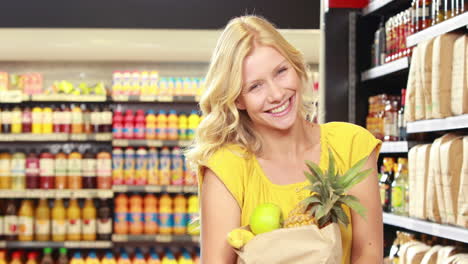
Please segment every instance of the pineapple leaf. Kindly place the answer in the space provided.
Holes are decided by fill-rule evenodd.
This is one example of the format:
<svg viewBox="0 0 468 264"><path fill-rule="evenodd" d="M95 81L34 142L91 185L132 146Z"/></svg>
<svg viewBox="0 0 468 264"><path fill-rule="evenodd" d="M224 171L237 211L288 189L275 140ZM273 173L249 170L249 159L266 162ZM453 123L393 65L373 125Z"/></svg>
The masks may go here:
<svg viewBox="0 0 468 264"><path fill-rule="evenodd" d="M325 215L325 209L324 205L318 205L315 213L315 218L320 221L320 219L324 217Z"/></svg>
<svg viewBox="0 0 468 264"><path fill-rule="evenodd" d="M338 181L342 186L345 182L349 182L349 179L353 177L355 175L362 170L362 168L365 164L368 158L369 157L365 157L359 161L344 174Z"/></svg>
<svg viewBox="0 0 468 264"><path fill-rule="evenodd" d="M366 214L367 210L362 204L355 200L358 198L349 196L344 196L340 198L340 202L341 202L355 211L362 217L366 219Z"/></svg>
<svg viewBox="0 0 468 264"><path fill-rule="evenodd" d="M311 183L315 184L322 181L321 180L315 173L312 174L306 171L304 171L304 173L306 177Z"/></svg>
<svg viewBox="0 0 468 264"><path fill-rule="evenodd" d="M309 211L309 213L308 211L310 217L315 217L318 206L312 206Z"/></svg>
<svg viewBox="0 0 468 264"><path fill-rule="evenodd" d="M345 213L341 207L342 206L334 206L333 209L333 211L336 215L338 219L341 223L347 227L349 223L349 219L347 215Z"/></svg>
<svg viewBox="0 0 468 264"><path fill-rule="evenodd" d="M324 182L323 176L323 172L322 171L318 165L310 161L306 161L306 164L310 171L314 173L315 173L316 178L323 184Z"/></svg>
<svg viewBox="0 0 468 264"><path fill-rule="evenodd" d="M342 202L343 203L342 199L344 199L346 201L351 200L356 202L360 202L360 201L356 196L352 195L344 195L340 197L339 202Z"/></svg>
<svg viewBox="0 0 468 264"><path fill-rule="evenodd" d="M327 172L329 179L330 177L330 182L334 182L336 177L335 164L335 160L332 152L330 148L328 149L329 161L328 172Z"/></svg>
<svg viewBox="0 0 468 264"><path fill-rule="evenodd" d="M319 219L318 220L318 224L319 228L323 228L330 220L331 215L330 217L330 215L326 216L325 216Z"/></svg>
<svg viewBox="0 0 468 264"><path fill-rule="evenodd" d="M307 205L311 204L312 203L321 203L321 201L319 197L317 196L311 196L307 198L302 201L304 203Z"/></svg>
<svg viewBox="0 0 468 264"><path fill-rule="evenodd" d="M349 190L350 188L364 180L373 170L374 169L370 168L357 174L353 177L349 180L351 181L345 183L345 191Z"/></svg>

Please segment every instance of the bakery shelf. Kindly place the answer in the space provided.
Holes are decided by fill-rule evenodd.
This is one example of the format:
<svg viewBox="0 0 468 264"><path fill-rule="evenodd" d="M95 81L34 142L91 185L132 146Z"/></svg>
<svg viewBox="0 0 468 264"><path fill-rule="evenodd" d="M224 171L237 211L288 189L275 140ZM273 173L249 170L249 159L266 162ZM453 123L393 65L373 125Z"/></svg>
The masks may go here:
<svg viewBox="0 0 468 264"><path fill-rule="evenodd" d="M442 119L420 120L421 121L407 122L407 133L416 133L429 132L444 131L460 129L464 129L468 128L468 114L463 115L451 117Z"/></svg>
<svg viewBox="0 0 468 264"><path fill-rule="evenodd" d="M375 67L361 73L361 79L362 81L366 81L375 79L383 77L400 71L408 69L409 65L409 59L406 57L393 61L376 67Z"/></svg>

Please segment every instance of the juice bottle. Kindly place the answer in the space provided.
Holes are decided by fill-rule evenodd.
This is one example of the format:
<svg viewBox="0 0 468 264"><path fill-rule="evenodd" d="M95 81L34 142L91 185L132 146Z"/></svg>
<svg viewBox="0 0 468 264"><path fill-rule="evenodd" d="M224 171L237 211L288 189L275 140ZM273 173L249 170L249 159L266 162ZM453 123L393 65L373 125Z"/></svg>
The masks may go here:
<svg viewBox="0 0 468 264"><path fill-rule="evenodd" d="M129 71L124 71L122 75L122 94L127 95L131 95L131 72Z"/></svg>
<svg viewBox="0 0 468 264"><path fill-rule="evenodd" d="M133 95L140 95L141 91L140 80L140 76L141 76L139 71L133 71L131 74L131 81L130 94Z"/></svg>
<svg viewBox="0 0 468 264"><path fill-rule="evenodd" d="M134 131L134 138L137 139L145 139L145 115L144 111L140 109L136 113Z"/></svg>
<svg viewBox="0 0 468 264"><path fill-rule="evenodd" d="M18 237L19 241L32 241L33 239L34 223L33 215L34 213L31 200L22 200L21 205L19 210L18 223L19 223L18 230Z"/></svg>
<svg viewBox="0 0 468 264"><path fill-rule="evenodd" d="M159 79L159 85L158 83L159 89L159 95L161 96L165 96L169 95L168 88L168 79L164 77L160 78Z"/></svg>
<svg viewBox="0 0 468 264"><path fill-rule="evenodd" d="M183 83L183 79L181 78L175 78L175 85L173 94L176 96L182 96L184 91Z"/></svg>
<svg viewBox="0 0 468 264"><path fill-rule="evenodd" d="M110 189L112 185L112 158L110 153L106 151L102 150L101 149L97 155L97 188L100 189Z"/></svg>
<svg viewBox="0 0 468 264"><path fill-rule="evenodd" d="M159 184L162 185L170 185L171 181L171 154L168 148L167 147L163 147L160 153L159 166Z"/></svg>
<svg viewBox="0 0 468 264"><path fill-rule="evenodd" d="M97 164L96 155L89 150L88 150L84 153L82 163L82 176L83 188L86 189L95 189L97 184L96 174L97 168Z"/></svg>
<svg viewBox="0 0 468 264"><path fill-rule="evenodd" d="M171 77L169 79L168 77L167 86L167 95L174 95L175 89L175 78Z"/></svg>
<svg viewBox="0 0 468 264"><path fill-rule="evenodd" d="M152 194L146 194L144 200L144 233L149 235L152 234L156 234L158 231L158 217L157 200L156 196Z"/></svg>
<svg viewBox="0 0 468 264"><path fill-rule="evenodd" d="M189 253L184 249L181 255L179 256L178 260L178 264L193 264L193 261Z"/></svg>
<svg viewBox="0 0 468 264"><path fill-rule="evenodd" d="M167 118L166 113L164 110L160 110L158 115L157 118L157 126L156 130L157 138L160 140L165 140L168 138L167 127L168 126L167 122Z"/></svg>
<svg viewBox="0 0 468 264"><path fill-rule="evenodd" d="M149 76L149 72L147 71L142 71L140 75L141 81L140 80L141 86L140 84L141 90L141 94L142 96L146 96L151 95L150 81Z"/></svg>
<svg viewBox="0 0 468 264"><path fill-rule="evenodd" d="M124 156L125 156L124 168L124 172L125 184L129 185L133 185L134 184L135 176L135 151L133 148L129 147L127 148L126 148Z"/></svg>
<svg viewBox="0 0 468 264"><path fill-rule="evenodd" d="M97 257L96 252L92 251L91 250L88 254L87 258L85 260L85 264L100 264L100 262L98 258Z"/></svg>
<svg viewBox="0 0 468 264"><path fill-rule="evenodd" d="M61 106L62 112L62 120L61 133L72 133L72 119L73 119L71 110L70 109L67 105L63 105Z"/></svg>
<svg viewBox="0 0 468 264"><path fill-rule="evenodd" d="M1 114L2 128L2 132L5 133L11 133L11 132L12 113L9 107L4 107Z"/></svg>
<svg viewBox="0 0 468 264"><path fill-rule="evenodd" d="M14 253L13 251L11 262L10 260L10 264L22 264L22 259L21 261L22 254L23 253L19 251L15 251Z"/></svg>
<svg viewBox="0 0 468 264"><path fill-rule="evenodd" d="M145 136L146 134L146 139L152 140L157 138L156 131L157 124L156 121L156 116L154 110L149 110L147 113L145 120L146 122L146 131Z"/></svg>
<svg viewBox="0 0 468 264"><path fill-rule="evenodd" d="M116 110L114 113L112 124L112 128L113 138L116 139L122 139L123 137L124 130L123 117L122 113L120 110Z"/></svg>
<svg viewBox="0 0 468 264"><path fill-rule="evenodd" d="M133 139L134 137L134 116L132 110L128 109L127 109L124 117L124 121L123 136L125 139Z"/></svg>
<svg viewBox="0 0 468 264"><path fill-rule="evenodd" d="M61 151L55 155L55 188L58 189L65 189L67 186L67 175L68 159L68 155Z"/></svg>
<svg viewBox="0 0 468 264"><path fill-rule="evenodd" d="M26 107L23 109L22 116L22 132L25 133L31 133L32 131L32 112L30 107Z"/></svg>
<svg viewBox="0 0 468 264"><path fill-rule="evenodd" d="M182 94L188 96L193 94L192 91L192 82L190 78L186 77L184 78L183 79L183 90Z"/></svg>
<svg viewBox="0 0 468 264"><path fill-rule="evenodd" d="M150 92L151 95L155 95L155 96L159 95L159 75L158 71L151 71L150 74L149 78Z"/></svg>
<svg viewBox="0 0 468 264"><path fill-rule="evenodd" d="M167 138L170 140L177 140L178 138L178 118L177 114L175 110L170 110L169 113L168 119L167 134Z"/></svg>
<svg viewBox="0 0 468 264"><path fill-rule="evenodd" d="M115 202L115 207L114 212L115 210L114 227L114 232L117 234L128 234L128 220L128 199L126 195L121 193L116 197Z"/></svg>
<svg viewBox="0 0 468 264"><path fill-rule="evenodd" d="M69 205L67 209L67 240L74 241L80 241L81 239L82 227L81 210L78 204L78 203L77 199L73 198L71 199L70 200Z"/></svg>
<svg viewBox="0 0 468 264"><path fill-rule="evenodd" d="M35 212L35 240L40 241L50 241L51 225L50 220L51 216L49 206L47 200L43 198L41 198Z"/></svg>
<svg viewBox="0 0 468 264"><path fill-rule="evenodd" d="M61 128L63 124L63 117L61 109L58 107L54 107L53 110L53 132L56 133L61 133Z"/></svg>
<svg viewBox="0 0 468 264"><path fill-rule="evenodd" d="M37 106L32 109L32 133L37 134L41 134L42 132L43 116L42 112L42 108L38 106Z"/></svg>
<svg viewBox="0 0 468 264"><path fill-rule="evenodd" d="M168 251L166 251L165 255L162 260L162 264L177 264L177 262L172 252Z"/></svg>
<svg viewBox="0 0 468 264"><path fill-rule="evenodd" d="M43 120L42 121L42 133L47 134L49 134L53 132L53 113L52 108L48 107L44 107L42 111L42 116Z"/></svg>
<svg viewBox="0 0 468 264"><path fill-rule="evenodd" d="M179 123L178 124L178 134L179 140L186 140L187 138L188 119L185 114L180 114L178 118Z"/></svg>
<svg viewBox="0 0 468 264"><path fill-rule="evenodd" d="M99 204L99 206L97 212L97 239L100 240L111 240L112 228L112 212L107 200L105 199L100 199Z"/></svg>
<svg viewBox="0 0 468 264"><path fill-rule="evenodd" d="M110 251L108 251L108 253L107 251L101 261L101 264L117 264L117 263L112 252Z"/></svg>
<svg viewBox="0 0 468 264"><path fill-rule="evenodd" d="M15 189L20 190L25 189L25 178L26 170L25 172L26 160L26 155L21 151L20 151L13 154L11 164L12 187L12 189Z"/></svg>
<svg viewBox="0 0 468 264"><path fill-rule="evenodd" d="M200 256L200 252L199 248L196 252L194 259L194 264L199 264L201 263Z"/></svg>
<svg viewBox="0 0 468 264"><path fill-rule="evenodd" d="M43 255L43 257L40 263L41 264L54 264L54 261L52 257L52 248L44 248Z"/></svg>
<svg viewBox="0 0 468 264"><path fill-rule="evenodd" d="M131 264L131 262L127 253L125 252L121 252L120 255L119 260L118 258L117 264Z"/></svg>
<svg viewBox="0 0 468 264"><path fill-rule="evenodd" d="M79 105L75 105L72 107L71 116L71 133L74 134L80 134L84 132L84 127L83 112L80 106Z"/></svg>
<svg viewBox="0 0 468 264"><path fill-rule="evenodd" d="M188 229L187 227L188 234L193 235L199 235L200 233L200 226L197 222L196 224L194 220L199 219L199 200L197 195L191 195L188 200L188 211L187 209L188 219Z"/></svg>
<svg viewBox="0 0 468 264"><path fill-rule="evenodd" d="M0 153L0 189L11 189L12 184L11 181L12 181L11 176L11 161L12 157L10 153L6 152L2 152L4 153Z"/></svg>
<svg viewBox="0 0 468 264"><path fill-rule="evenodd" d="M159 255L152 249L150 252L149 257L147 263L148 264L161 264L161 261Z"/></svg>
<svg viewBox="0 0 468 264"><path fill-rule="evenodd" d="M0 250L0 264L7 264L6 259L6 252L4 250Z"/></svg>
<svg viewBox="0 0 468 264"><path fill-rule="evenodd" d="M195 135L195 131L200 121L200 117L197 113L197 111L193 110L190 115L188 119L188 123L187 138L189 140L193 140Z"/></svg>
<svg viewBox="0 0 468 264"><path fill-rule="evenodd" d="M101 119L100 112L98 107L94 106L91 113L90 114L90 118L91 126L93 133L97 133L101 132Z"/></svg>
<svg viewBox="0 0 468 264"><path fill-rule="evenodd" d="M67 253L68 252L67 248L59 248L59 257L56 264L69 264L69 261Z"/></svg>
<svg viewBox="0 0 468 264"><path fill-rule="evenodd" d="M78 251L74 253L73 257L70 262L70 264L85 264L85 262L82 257L81 252Z"/></svg>
<svg viewBox="0 0 468 264"><path fill-rule="evenodd" d="M172 206L172 198L167 194L163 194L160 199L159 202L159 224L160 222L159 233L162 234L172 234L173 232L174 222L174 218Z"/></svg>
<svg viewBox="0 0 468 264"><path fill-rule="evenodd" d="M87 134L89 134L93 133L93 130L91 122L91 113L90 109L83 104L81 107L82 108L83 116L83 132Z"/></svg>
<svg viewBox="0 0 468 264"><path fill-rule="evenodd" d="M6 204L4 222L4 226L5 240L9 241L13 241L17 240L18 236L18 226L17 207L14 199L9 199Z"/></svg>
<svg viewBox="0 0 468 264"><path fill-rule="evenodd" d="M188 233L187 232L187 201L186 197L182 194L178 194L174 199L174 226L173 230L174 234L179 234L179 235Z"/></svg>
<svg viewBox="0 0 468 264"><path fill-rule="evenodd" d="M96 209L94 205L93 200L90 198L86 198L84 206L82 210L82 217L83 221L82 228L82 239L86 241L92 241L96 240L96 229L97 225L96 220Z"/></svg>
<svg viewBox="0 0 468 264"><path fill-rule="evenodd" d="M148 184L152 185L156 185L159 184L159 155L157 149L153 147L150 147L148 153L148 162L147 167L148 175L147 180L148 178Z"/></svg>
<svg viewBox="0 0 468 264"><path fill-rule="evenodd" d="M65 241L66 236L67 232L67 221L66 210L64 206L63 201L63 200L59 198L54 201L54 205L52 209L52 227L53 225L52 232L52 241L60 242L61 241Z"/></svg>
<svg viewBox="0 0 468 264"><path fill-rule="evenodd" d="M37 257L38 253L33 251L28 253L27 258L26 264L37 264ZM0 262L1 264L1 260Z"/></svg>
<svg viewBox="0 0 468 264"><path fill-rule="evenodd" d="M112 155L112 177L113 185L120 185L124 183L124 154L121 148L117 147L113 148Z"/></svg>
<svg viewBox="0 0 468 264"><path fill-rule="evenodd" d="M192 186L197 185L197 180L196 175L190 168L188 162L184 156L183 157L183 161L184 179L184 185Z"/></svg>
<svg viewBox="0 0 468 264"><path fill-rule="evenodd" d="M147 173L148 159L148 154L147 150L143 147L139 147L136 154L135 176L135 184L138 185L146 185L147 183L148 171Z"/></svg>
<svg viewBox="0 0 468 264"><path fill-rule="evenodd" d="M0 200L0 240L4 240L4 235L5 233L4 228L5 230L4 213L4 204L3 200Z"/></svg>
<svg viewBox="0 0 468 264"><path fill-rule="evenodd" d="M134 258L132 264L147 264L143 254L137 249L137 253L136 251L135 256Z"/></svg>
<svg viewBox="0 0 468 264"><path fill-rule="evenodd" d="M100 117L101 121L100 122L101 124L99 132L104 133L111 133L112 131L113 118L113 114L109 106L104 106L101 112L100 113Z"/></svg>
<svg viewBox="0 0 468 264"><path fill-rule="evenodd" d="M21 108L17 106L15 106L12 111L11 128L11 133L22 133L22 115Z"/></svg>
<svg viewBox="0 0 468 264"><path fill-rule="evenodd" d="M43 189L53 189L55 186L55 169L54 158L55 158L53 154L46 150L43 150L41 154L40 155L40 188Z"/></svg>
<svg viewBox="0 0 468 264"><path fill-rule="evenodd" d="M143 201L141 196L139 195L133 195L130 197L129 218L129 228L130 234L138 235L143 233Z"/></svg>
<svg viewBox="0 0 468 264"><path fill-rule="evenodd" d="M183 158L181 149L178 147L174 147L171 154L171 184L174 185L183 185L184 174L183 169Z"/></svg>
<svg viewBox="0 0 468 264"><path fill-rule="evenodd" d="M36 150L31 150L28 154L26 158L26 188L29 189L35 189L39 188L40 166L40 161L38 156L35 151ZM0 156L1 158L1 153Z"/></svg>
<svg viewBox="0 0 468 264"><path fill-rule="evenodd" d="M75 149L69 154L68 160L68 164L67 168L68 174L68 181L67 185L69 189L81 189L82 187L82 154L80 153Z"/></svg>
<svg viewBox="0 0 468 264"><path fill-rule="evenodd" d="M112 85L112 95L118 95L122 94L122 73L119 71L115 71L113 72Z"/></svg>

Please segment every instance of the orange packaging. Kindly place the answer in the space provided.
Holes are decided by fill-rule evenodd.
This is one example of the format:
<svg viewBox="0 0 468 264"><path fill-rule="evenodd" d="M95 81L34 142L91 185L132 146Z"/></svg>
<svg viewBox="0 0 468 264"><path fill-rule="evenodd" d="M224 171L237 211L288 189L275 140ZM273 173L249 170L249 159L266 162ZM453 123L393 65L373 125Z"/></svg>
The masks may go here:
<svg viewBox="0 0 468 264"><path fill-rule="evenodd" d="M128 223L127 219L128 209L128 198L126 194L121 193L116 197L115 201L114 232L117 234L128 234Z"/></svg>
<svg viewBox="0 0 468 264"><path fill-rule="evenodd" d="M163 147L161 151L160 150L159 163L159 184L162 185L170 185L171 183L171 154L170 150L166 147Z"/></svg>
<svg viewBox="0 0 468 264"><path fill-rule="evenodd" d="M174 199L174 228L173 230L174 234L179 235L186 234L187 232L187 198L182 194L178 194Z"/></svg>
<svg viewBox="0 0 468 264"><path fill-rule="evenodd" d="M55 155L55 189L65 189L67 185L67 175L68 159L67 155L63 152L60 152Z"/></svg>
<svg viewBox="0 0 468 264"><path fill-rule="evenodd" d="M158 151L156 148L152 147L148 149L148 171L147 169L148 177L148 184L152 185L156 185L159 184L159 156Z"/></svg>
<svg viewBox="0 0 468 264"><path fill-rule="evenodd" d="M130 234L138 235L143 233L143 201L141 196L139 195L133 195L130 197L129 218L129 226Z"/></svg>
<svg viewBox="0 0 468 264"><path fill-rule="evenodd" d="M170 110L169 113L167 120L167 125L168 123L167 130L167 136L169 140L177 140L179 136L178 133L178 123L179 123L177 114L175 110Z"/></svg>
<svg viewBox="0 0 468 264"><path fill-rule="evenodd" d="M39 202L37 209L36 207L35 218L35 240L40 241L49 241L50 239L51 228L50 217L50 210L46 199L40 199Z"/></svg>
<svg viewBox="0 0 468 264"><path fill-rule="evenodd" d="M112 185L112 157L110 153L105 151L100 151L97 155L97 188L100 189L110 189Z"/></svg>
<svg viewBox="0 0 468 264"><path fill-rule="evenodd" d="M72 114L71 112L72 118L71 133L74 134L79 134L84 132L84 127L83 112L80 106L79 105L75 105L72 110Z"/></svg>
<svg viewBox="0 0 468 264"><path fill-rule="evenodd" d="M12 157L10 153L6 152L2 153L0 153L0 189L11 189L12 184L11 173L11 163Z"/></svg>
<svg viewBox="0 0 468 264"><path fill-rule="evenodd" d="M33 214L34 216L34 211L32 205L32 201L30 200L23 200L20 207L19 212L18 223L19 221L18 236L18 240L21 241L32 241L33 239L34 223Z"/></svg>
<svg viewBox="0 0 468 264"><path fill-rule="evenodd" d="M82 212L83 223L82 228L82 239L86 241L92 241L96 240L96 216L97 212L92 199L88 198L86 198L84 206Z"/></svg>
<svg viewBox="0 0 468 264"><path fill-rule="evenodd" d="M166 193L161 196L159 202L159 222L160 226L159 231L160 234L172 234L173 232L174 221L172 203L172 199L169 194Z"/></svg>
<svg viewBox="0 0 468 264"><path fill-rule="evenodd" d="M157 200L156 196L152 194L147 194L144 199L144 233L147 234L156 234L158 231L158 217Z"/></svg>
<svg viewBox="0 0 468 264"><path fill-rule="evenodd" d="M82 187L82 154L77 151L78 150L72 150L74 151L69 154L68 161L68 183L67 185L69 189L81 189Z"/></svg>
<svg viewBox="0 0 468 264"><path fill-rule="evenodd" d="M54 205L52 209L52 241L58 242L63 241L65 241L66 236L67 224L67 213L64 206L63 201L62 199L57 199L54 201Z"/></svg>
<svg viewBox="0 0 468 264"><path fill-rule="evenodd" d="M69 207L67 209L67 240L74 241L81 241L82 225L81 210L78 204L78 203L77 199L73 198L71 198L69 203Z"/></svg>

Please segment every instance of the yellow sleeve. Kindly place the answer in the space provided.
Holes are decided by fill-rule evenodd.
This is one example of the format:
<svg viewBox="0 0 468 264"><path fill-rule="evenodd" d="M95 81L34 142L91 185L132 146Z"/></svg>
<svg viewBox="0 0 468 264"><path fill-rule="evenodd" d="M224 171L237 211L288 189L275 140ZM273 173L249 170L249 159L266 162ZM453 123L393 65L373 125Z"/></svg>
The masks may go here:
<svg viewBox="0 0 468 264"><path fill-rule="evenodd" d="M236 200L241 209L243 205L244 189L245 176L248 174L247 169L247 159L242 155L246 153L235 147L224 147L213 154L199 171L198 177L201 191L201 183L203 179L205 168L212 170L223 183L231 194Z"/></svg>
<svg viewBox="0 0 468 264"><path fill-rule="evenodd" d="M351 143L351 147L350 168L356 163L362 159L371 155L374 150L376 150L377 158L379 154L382 142L374 137L368 130L362 127L355 125L355 130L354 135Z"/></svg>

